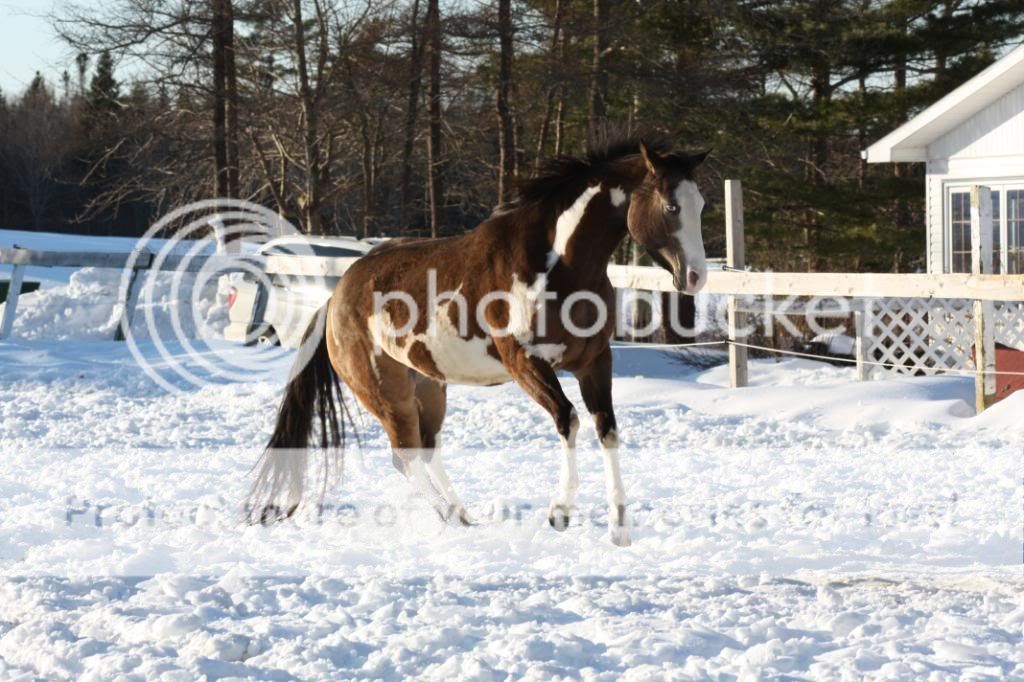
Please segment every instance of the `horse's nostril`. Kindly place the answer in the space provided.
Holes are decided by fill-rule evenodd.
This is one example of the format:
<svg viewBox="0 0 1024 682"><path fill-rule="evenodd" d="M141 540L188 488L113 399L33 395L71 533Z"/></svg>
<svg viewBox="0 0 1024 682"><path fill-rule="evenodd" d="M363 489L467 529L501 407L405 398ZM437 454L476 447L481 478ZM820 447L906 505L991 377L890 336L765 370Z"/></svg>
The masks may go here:
<svg viewBox="0 0 1024 682"><path fill-rule="evenodd" d="M692 270L688 272L688 283L691 288L696 288L700 281L700 274L697 272Z"/></svg>

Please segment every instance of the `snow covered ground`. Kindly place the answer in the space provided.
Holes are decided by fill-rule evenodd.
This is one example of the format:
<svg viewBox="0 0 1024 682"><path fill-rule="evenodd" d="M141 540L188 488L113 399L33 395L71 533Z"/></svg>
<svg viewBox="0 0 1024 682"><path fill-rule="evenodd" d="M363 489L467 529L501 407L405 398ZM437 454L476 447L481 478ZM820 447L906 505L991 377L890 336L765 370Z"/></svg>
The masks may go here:
<svg viewBox="0 0 1024 682"><path fill-rule="evenodd" d="M13 338L0 344L0 679L212 679L487 678L694 679L1024 678L1024 577L1021 569L1024 522L1022 393L975 417L971 379L937 378L856 383L853 371L807 361L754 362L751 388L730 391L724 367L697 372L654 350L617 349L615 391L635 544L619 550L605 539L602 464L589 429L581 432L579 513L564 534L549 529L544 516L558 479L559 444L547 416L514 387L451 388L443 451L453 481L480 524L471 528L445 526L391 466L382 432L367 416L360 417L361 447L347 451L343 479L293 521L270 528L244 526L241 507L260 448L269 433L290 357L252 381L225 380L219 372L227 357L236 365L260 351L212 343L217 351L199 356L172 342L165 353L144 339L138 350L153 365L180 364L205 382L179 381L177 394L160 390L123 345L109 341L104 273L84 272L24 298ZM566 378L567 393L582 408L578 389Z"/></svg>
<svg viewBox="0 0 1024 682"><path fill-rule="evenodd" d="M593 451L581 453L581 517L565 534L548 529L543 515L557 479L558 445L546 416L513 387L452 389L444 447L452 478L482 524L472 528L445 527L391 467L380 429L365 420L362 449L347 456L344 482L328 491L324 512L273 528L245 527L238 521L249 472L270 427L281 382L217 383L179 395L158 392L120 344L16 341L0 344L0 677L111 679L116 677L310 679L402 676L542 679L581 675L592 678L877 677L993 678L1024 675L1020 475L1023 395L972 418L970 382L962 379L902 380L857 384L851 371L804 361L755 363L753 388L729 391L723 368L693 374L655 351L617 350L616 394L634 522L634 547L619 550L604 539L600 457Z"/></svg>

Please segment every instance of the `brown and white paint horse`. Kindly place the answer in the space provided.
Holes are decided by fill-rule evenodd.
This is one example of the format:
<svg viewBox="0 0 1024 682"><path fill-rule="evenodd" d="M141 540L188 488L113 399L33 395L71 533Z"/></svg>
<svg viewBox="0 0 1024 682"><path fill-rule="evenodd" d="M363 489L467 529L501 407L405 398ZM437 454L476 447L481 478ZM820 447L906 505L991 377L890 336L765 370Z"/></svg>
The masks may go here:
<svg viewBox="0 0 1024 682"><path fill-rule="evenodd" d="M612 355L609 344L614 326L614 292L605 271L611 255L627 232L672 274L676 289L692 295L703 287L707 274L701 228L702 199L693 174L705 157L668 153L633 142L619 144L583 159L561 158L550 161L538 177L524 184L515 203L501 207L476 229L462 236L431 240L395 240L385 243L355 263L342 278L327 306L308 331L309 349L293 370L253 493L257 520L292 514L301 500L306 463L305 450L313 435L314 416L319 416L322 448L343 447L347 414L335 402L341 379L387 432L396 467L432 500L444 518L469 524L469 517L442 464L438 436L445 416L447 384L494 385L513 381L551 415L562 446L560 484L549 510L549 523L558 530L566 529L576 500L578 481L575 445L579 419L557 380L559 370L575 375L604 453L611 540L621 546L629 544L612 396Z"/></svg>

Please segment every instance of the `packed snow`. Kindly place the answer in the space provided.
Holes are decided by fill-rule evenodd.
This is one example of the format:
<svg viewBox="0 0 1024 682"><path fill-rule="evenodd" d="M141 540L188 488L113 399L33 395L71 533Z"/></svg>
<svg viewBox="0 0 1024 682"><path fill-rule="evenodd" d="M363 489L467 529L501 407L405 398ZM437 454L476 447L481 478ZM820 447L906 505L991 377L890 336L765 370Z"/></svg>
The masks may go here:
<svg viewBox="0 0 1024 682"><path fill-rule="evenodd" d="M442 448L453 482L479 523L468 528L445 525L392 467L383 434L374 421L357 410L360 444L350 443L338 476L295 520L267 528L242 523L242 505L255 461L270 430L288 368L284 362L257 381L226 381L213 361L169 343L172 361L207 380L202 387L181 379L174 394L160 390L123 345L109 340L97 314L94 336L59 337L54 304L0 346L0 679L288 679L421 678L523 679L1000 678L1024 677L1024 581L1021 570L1024 494L1021 483L1024 393L974 416L972 381L959 376L856 383L853 370L804 360L754 361L751 388L730 390L725 367L696 371L668 353L632 348L615 350L615 390L634 546L617 549L606 538L603 471L592 433L581 431L579 509L568 531L554 532L545 519L561 456L550 418L515 387L451 387ZM73 308L104 283L89 272L68 277ZM138 349L154 362L169 362L148 339ZM22 298L27 310L40 310L47 290ZM566 376L566 392L582 410L579 391ZM266 352L223 344L234 356Z"/></svg>

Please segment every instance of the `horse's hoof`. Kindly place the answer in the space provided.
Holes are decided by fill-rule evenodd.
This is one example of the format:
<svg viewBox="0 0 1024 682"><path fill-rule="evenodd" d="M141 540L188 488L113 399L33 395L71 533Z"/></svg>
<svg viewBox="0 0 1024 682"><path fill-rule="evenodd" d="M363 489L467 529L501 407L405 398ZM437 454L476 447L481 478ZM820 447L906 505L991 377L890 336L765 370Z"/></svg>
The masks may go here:
<svg viewBox="0 0 1024 682"><path fill-rule="evenodd" d="M449 525L455 526L470 527L478 525L474 518L468 512L464 507L451 507L443 511L438 508L438 513L442 521Z"/></svg>
<svg viewBox="0 0 1024 682"><path fill-rule="evenodd" d="M260 525L267 526L284 521L292 517L297 510L298 504L291 505L290 507L284 508L277 505L270 504L263 507L259 519Z"/></svg>
<svg viewBox="0 0 1024 682"><path fill-rule="evenodd" d="M619 547L628 547L632 545L628 532L625 528L619 527L610 530L610 539L613 544Z"/></svg>
<svg viewBox="0 0 1024 682"><path fill-rule="evenodd" d="M458 515L458 520L461 526L466 527L470 527L478 525L475 519L463 508Z"/></svg>
<svg viewBox="0 0 1024 682"><path fill-rule="evenodd" d="M568 528L570 521L570 514L568 509L562 505L553 505L549 511L549 515L548 520L551 527L560 532L564 531Z"/></svg>

